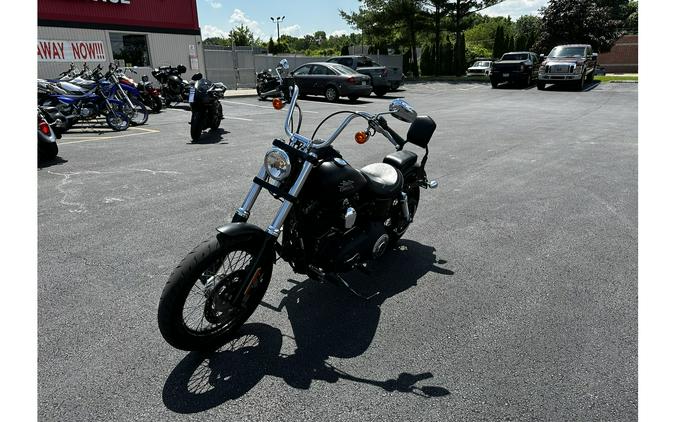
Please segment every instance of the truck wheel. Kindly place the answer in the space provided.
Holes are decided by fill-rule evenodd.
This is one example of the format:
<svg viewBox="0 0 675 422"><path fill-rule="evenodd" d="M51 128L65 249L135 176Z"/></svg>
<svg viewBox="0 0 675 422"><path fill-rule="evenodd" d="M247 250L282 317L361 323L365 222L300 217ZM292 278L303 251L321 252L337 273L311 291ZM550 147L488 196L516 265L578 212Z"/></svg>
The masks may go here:
<svg viewBox="0 0 675 422"><path fill-rule="evenodd" d="M493 79L490 80L492 88L497 88L499 84L498 81L497 81Z"/></svg>
<svg viewBox="0 0 675 422"><path fill-rule="evenodd" d="M336 102L339 98L339 94L336 88L332 86L330 86L326 89L325 93L325 97L327 101L332 102Z"/></svg>
<svg viewBox="0 0 675 422"><path fill-rule="evenodd" d="M531 86L532 82L531 75L528 74L526 80L525 79L524 84L525 88L529 88Z"/></svg>
<svg viewBox="0 0 675 422"><path fill-rule="evenodd" d="M582 76L579 81L577 87L576 85L577 90L582 91L583 91L584 87L585 78L586 77Z"/></svg>
<svg viewBox="0 0 675 422"><path fill-rule="evenodd" d="M544 90L546 85L546 83L544 82L538 81L537 84L537 89L540 90Z"/></svg>
<svg viewBox="0 0 675 422"><path fill-rule="evenodd" d="M385 95L387 93L387 89L385 88L377 88L373 91L377 97L381 97Z"/></svg>
<svg viewBox="0 0 675 422"><path fill-rule="evenodd" d="M587 76L586 81L588 83L592 83L594 80L594 74L595 70L594 70Z"/></svg>

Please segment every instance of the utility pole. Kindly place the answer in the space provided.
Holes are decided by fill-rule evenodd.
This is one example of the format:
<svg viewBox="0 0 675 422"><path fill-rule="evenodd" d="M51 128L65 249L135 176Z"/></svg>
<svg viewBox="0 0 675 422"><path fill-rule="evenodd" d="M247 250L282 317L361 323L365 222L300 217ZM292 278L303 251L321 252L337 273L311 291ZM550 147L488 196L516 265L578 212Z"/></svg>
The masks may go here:
<svg viewBox="0 0 675 422"><path fill-rule="evenodd" d="M281 16L283 17L276 17L276 20L274 17L270 17L270 19L274 22L276 22L277 30L277 43L279 40L280 34L279 25L285 18L285 16Z"/></svg>

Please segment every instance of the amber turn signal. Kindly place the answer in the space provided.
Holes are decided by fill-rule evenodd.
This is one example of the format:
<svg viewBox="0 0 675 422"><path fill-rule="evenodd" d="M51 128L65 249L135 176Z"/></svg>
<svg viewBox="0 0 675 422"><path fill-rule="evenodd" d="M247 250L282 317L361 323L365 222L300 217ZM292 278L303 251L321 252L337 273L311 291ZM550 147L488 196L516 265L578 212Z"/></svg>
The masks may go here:
<svg viewBox="0 0 675 422"><path fill-rule="evenodd" d="M277 110L281 110L284 106L284 104L281 98L274 98L272 102L273 107Z"/></svg>
<svg viewBox="0 0 675 422"><path fill-rule="evenodd" d="M355 134L355 141L359 144L363 144L367 141L369 137L367 133L363 131L360 131Z"/></svg>

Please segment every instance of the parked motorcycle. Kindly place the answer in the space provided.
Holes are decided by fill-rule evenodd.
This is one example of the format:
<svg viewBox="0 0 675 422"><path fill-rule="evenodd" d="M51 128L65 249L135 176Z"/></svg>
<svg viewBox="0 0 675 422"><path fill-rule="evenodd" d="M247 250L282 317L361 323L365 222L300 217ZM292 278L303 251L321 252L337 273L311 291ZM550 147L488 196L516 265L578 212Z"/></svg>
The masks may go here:
<svg viewBox="0 0 675 422"><path fill-rule="evenodd" d="M110 63L108 72L104 77L112 83L112 87L108 89L107 95L116 97L124 103L124 111L129 116L130 124L135 126L147 123L149 112L141 100L139 91L134 87L128 84L121 84L120 77L119 67L112 63Z"/></svg>
<svg viewBox="0 0 675 422"><path fill-rule="evenodd" d="M168 66L162 66L154 69L151 73L158 81L161 85L161 92L165 102L165 107L170 107L171 103L187 102L190 88L190 83L182 79L180 75L188 71L184 65L180 65L176 67Z"/></svg>
<svg viewBox="0 0 675 422"><path fill-rule="evenodd" d="M116 74L121 84L130 86L137 90L139 94L139 98L143 104L149 108L153 113L157 113L162 109L164 101L163 97L161 95L161 90L153 87L147 75L143 75L140 82L136 83L133 79L127 76L125 72L130 72L137 74L136 70L129 68L120 68L116 70Z"/></svg>
<svg viewBox="0 0 675 422"><path fill-rule="evenodd" d="M269 69L256 73L256 91L259 98L264 100L269 97L273 97L275 98L280 96L280 92L279 90L282 78L279 70L284 68L280 64L274 71L276 75L272 74L272 69Z"/></svg>
<svg viewBox="0 0 675 422"><path fill-rule="evenodd" d="M93 85L87 87L88 91L68 94L63 94L56 92L48 94L39 100L39 105L55 107L72 123L82 121L90 121L100 117L105 117L108 126L115 131L122 131L128 128L130 120L127 110L128 106L123 102L111 95L111 83L102 79L98 81L93 82Z"/></svg>
<svg viewBox="0 0 675 422"><path fill-rule="evenodd" d="M55 131L47 120L46 116L40 108L38 108L37 116L38 130L37 148L38 150L38 159L47 160L53 160L58 155L58 146L56 141L61 138L61 135Z"/></svg>
<svg viewBox="0 0 675 422"><path fill-rule="evenodd" d="M226 87L222 82L214 83L204 78L201 73L197 73L192 77L193 83L189 91L188 101L192 111L190 127L191 138L193 142L197 142L200 138L203 130L207 128L215 130L219 127L223 117L222 106L219 99L223 98Z"/></svg>
<svg viewBox="0 0 675 422"><path fill-rule="evenodd" d="M363 111L350 113L326 140L315 138L318 129L332 114L321 122L310 138L299 134L303 114L299 111L297 132L292 122L300 91L292 78L283 77L281 89L288 97L285 131L289 138L288 143L275 138L243 203L229 223L218 228L216 235L193 250L173 272L163 290L158 309L158 323L161 334L171 346L184 350L212 350L229 340L256 309L270 282L274 264L278 257L288 262L296 273L305 274L313 279L329 281L348 288L354 294L364 297L339 275L355 269L366 269L367 264L383 255L405 232L413 220L419 204L420 188L436 188L437 182L427 180L425 169L428 153L428 144L437 126L430 117L420 115L402 99L392 100L388 111L373 115ZM379 132L398 150L386 156L382 162L355 169L330 145L355 117L367 121L367 129L356 133L355 139L360 145ZM263 188L282 203L269 227L264 229L247 222L254 204ZM410 124L405 140L387 124L384 116L389 114ZM402 149L407 142L424 148L426 152L421 162L413 151ZM281 110L285 103L275 98L274 107Z"/></svg>

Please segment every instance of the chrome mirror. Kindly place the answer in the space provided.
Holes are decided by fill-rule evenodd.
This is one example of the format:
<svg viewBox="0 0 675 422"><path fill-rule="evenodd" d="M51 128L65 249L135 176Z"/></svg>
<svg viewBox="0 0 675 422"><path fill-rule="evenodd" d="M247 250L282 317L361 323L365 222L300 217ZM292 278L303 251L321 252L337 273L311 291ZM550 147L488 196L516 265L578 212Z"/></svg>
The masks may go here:
<svg viewBox="0 0 675 422"><path fill-rule="evenodd" d="M417 117L417 113L412 106L402 99L396 99L391 102L389 106L389 110L395 118L408 123L412 123Z"/></svg>
<svg viewBox="0 0 675 422"><path fill-rule="evenodd" d="M279 64L284 70L288 70L289 68L290 67L288 62L287 59L282 59L279 63Z"/></svg>

